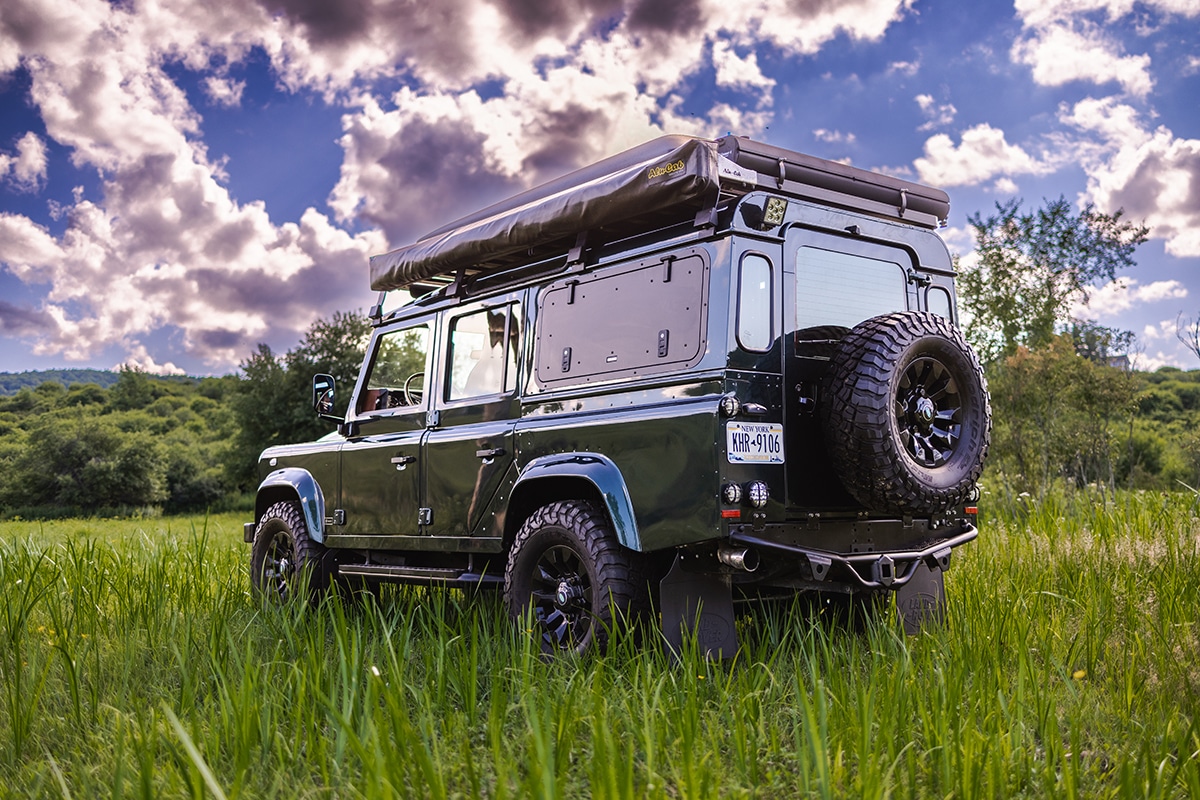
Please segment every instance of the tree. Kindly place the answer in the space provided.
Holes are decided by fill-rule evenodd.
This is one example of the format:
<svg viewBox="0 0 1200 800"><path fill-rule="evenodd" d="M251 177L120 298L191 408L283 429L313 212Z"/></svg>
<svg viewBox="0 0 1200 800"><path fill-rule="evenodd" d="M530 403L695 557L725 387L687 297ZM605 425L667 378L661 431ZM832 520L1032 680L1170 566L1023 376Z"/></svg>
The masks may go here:
<svg viewBox="0 0 1200 800"><path fill-rule="evenodd" d="M327 433L331 425L317 417L311 408L311 380L315 373L333 374L339 385L335 413L344 413L364 356L371 329L370 321L360 312L334 312L333 318L314 321L296 348L281 356L276 356L267 344L260 344L257 351L240 364L242 376L231 401L240 430L231 445L226 462L230 478L242 488L252 488L258 456L266 447L276 444L312 440Z"/></svg>
<svg viewBox="0 0 1200 800"><path fill-rule="evenodd" d="M1088 297L1089 289L1114 279L1118 271L1134 266L1133 250L1147 238L1148 227L1123 220L1122 209L1111 215L1097 212L1090 203L1078 215L1062 196L1035 211L1024 212L1018 199L996 204L996 213L985 218L979 212L968 218L975 232L978 261L960 264L959 294L968 318L965 334L988 364L1015 352L1018 346L1044 347L1069 320L1072 306Z"/></svg>
<svg viewBox="0 0 1200 800"><path fill-rule="evenodd" d="M44 413L35 423L22 450L13 460L10 476L13 485L4 487L9 506L54 506L90 512L102 509L154 506L167 498L166 466L162 447L155 435L142 431L124 432L111 418L72 412Z"/></svg>
<svg viewBox="0 0 1200 800"><path fill-rule="evenodd" d="M335 312L330 320L319 319L312 324L297 347L287 353L284 359L290 382L304 391L302 396L307 397L312 377L316 372L334 375L340 390L336 396L335 413L344 414L363 360L372 328L370 321L359 311L349 312ZM310 412L304 419L312 424L315 433L321 425Z"/></svg>
<svg viewBox="0 0 1200 800"><path fill-rule="evenodd" d="M1193 320L1186 317L1181 313L1177 316L1176 337L1200 359L1200 314Z"/></svg>
<svg viewBox="0 0 1200 800"><path fill-rule="evenodd" d="M1116 366L1118 361L1124 360L1124 366L1128 365L1129 357L1135 338L1133 332L1103 326L1091 320L1072 320L1066 332L1073 342L1077 354L1097 364Z"/></svg>
<svg viewBox="0 0 1200 800"><path fill-rule="evenodd" d="M1069 335L1057 335L1037 351L1020 346L1014 354L993 365L989 379L995 421L992 452L993 466L1000 468L1016 486L1042 494L1057 480L1067 480L1079 485L1094 483L1115 487L1119 445L1117 423L1128 423L1135 410L1140 387L1136 375L1096 363L1078 355Z"/></svg>

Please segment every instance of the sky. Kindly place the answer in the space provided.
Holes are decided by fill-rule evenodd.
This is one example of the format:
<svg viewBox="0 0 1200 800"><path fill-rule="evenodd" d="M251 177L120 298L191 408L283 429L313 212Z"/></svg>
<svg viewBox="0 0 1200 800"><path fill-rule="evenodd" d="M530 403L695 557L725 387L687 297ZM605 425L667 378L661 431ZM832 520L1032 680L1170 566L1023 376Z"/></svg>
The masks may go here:
<svg viewBox="0 0 1200 800"><path fill-rule="evenodd" d="M1094 292L1077 316L1136 333L1136 366L1200 368L1200 359L1177 340L1176 325L1200 316L1200 0L530 0L125 0L3 0L0 4L0 371L129 365L157 373L226 374L264 343L278 353L294 347L313 320L372 305L366 258L405 244L467 212L664 133L738 135L938 186L951 194L952 211L944 235L953 253L972 258L969 216L1018 197L1031 209L1059 197L1149 225L1151 238L1135 252L1138 265Z"/></svg>

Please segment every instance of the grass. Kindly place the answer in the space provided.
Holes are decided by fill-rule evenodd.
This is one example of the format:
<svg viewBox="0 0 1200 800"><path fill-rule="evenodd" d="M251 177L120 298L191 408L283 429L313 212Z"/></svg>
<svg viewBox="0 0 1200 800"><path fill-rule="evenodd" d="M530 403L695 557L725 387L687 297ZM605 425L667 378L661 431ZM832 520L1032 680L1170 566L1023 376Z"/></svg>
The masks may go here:
<svg viewBox="0 0 1200 800"><path fill-rule="evenodd" d="M869 621L860 631L796 609L769 609L743 623L743 651L734 663L709 663L690 650L675 664L659 651L618 637L605 657L542 661L529 638L508 623L495 600L446 591L388 588L378 602L351 608L334 599L315 610L263 606L250 596L240 517L0 523L0 797L662 797L1200 797L1200 621L1200 527L1196 495L1120 494L1104 503L1080 494L986 509L981 538L956 553L948 579L950 617L945 627L905 639L888 620Z"/></svg>

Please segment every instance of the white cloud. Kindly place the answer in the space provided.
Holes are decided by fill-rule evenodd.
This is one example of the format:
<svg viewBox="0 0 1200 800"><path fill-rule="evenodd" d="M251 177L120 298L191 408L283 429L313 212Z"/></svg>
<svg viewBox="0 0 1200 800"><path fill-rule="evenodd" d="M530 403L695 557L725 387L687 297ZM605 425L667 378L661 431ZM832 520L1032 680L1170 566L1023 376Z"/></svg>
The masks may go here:
<svg viewBox="0 0 1200 800"><path fill-rule="evenodd" d="M993 185L993 192L1000 195L1015 195L1019 190L1018 185L1011 179L1007 177L999 177Z"/></svg>
<svg viewBox="0 0 1200 800"><path fill-rule="evenodd" d="M813 130L813 136L819 141L830 143L854 143L856 140L856 135L851 132L845 132L834 130L822 129Z"/></svg>
<svg viewBox="0 0 1200 800"><path fill-rule="evenodd" d="M1177 353L1169 354L1160 350L1153 355L1142 353L1133 353L1130 358L1132 369L1143 372L1153 372L1163 367L1175 367L1183 369L1189 368L1185 359L1180 357Z"/></svg>
<svg viewBox="0 0 1200 800"><path fill-rule="evenodd" d="M1017 14L1027 26L1036 26L1085 15L1103 12L1105 18L1111 23L1133 12L1136 0L1016 0L1015 7ZM1163 13L1190 17L1200 15L1200 7L1192 0L1140 0L1143 6Z"/></svg>
<svg viewBox="0 0 1200 800"><path fill-rule="evenodd" d="M663 132L756 134L770 122L769 103L774 83L760 68L755 47L764 41L785 55L811 54L836 37L875 41L912 7L912 0L857 0L795 4L789 0L752 0L734 7L720 0L685 3L479 0L400 5L384 0L333 5L291 0L265 4L228 0L153 0L129 5L96 0L7 0L0 9L0 73L24 66L31 77L30 99L41 115L49 139L68 150L75 166L100 173L99 193L58 207L66 230L55 236L26 217L0 214L0 262L22 281L51 285L36 326L22 323L39 354L82 360L115 343L126 348L132 363L167 370L174 364L146 347L150 335L168 325L180 330L183 350L219 369L236 364L257 340L294 336L317 316L355 304L365 290L365 257L387 246L383 231L348 234L312 208L297 221L274 224L261 202L238 203L221 183L221 161L210 158L203 141L203 118L167 68L179 64L200 75L200 85L215 105L237 106L246 87L230 69L255 49L266 54L281 85L312 90L345 106L342 174L329 199L340 219L379 226L397 244L455 215ZM683 112L690 80L702 73L710 57L717 85L758 103L719 102L695 114ZM10 181L45 180L45 144L36 136L0 161ZM389 100L372 96L369 82L384 76L406 87ZM481 96L469 87L482 79L500 83L500 94Z"/></svg>
<svg viewBox="0 0 1200 800"><path fill-rule="evenodd" d="M31 97L40 110L49 136L70 148L75 164L99 169L103 196L99 201L78 196L65 210L66 231L57 238L22 215L0 215L0 260L23 282L51 284L42 311L49 321L35 336L34 353L83 360L114 343L133 348L132 359L147 366L156 364L149 354L136 349L142 336L169 324L182 330L185 349L215 367L229 368L247 354L257 338L285 332L293 336L334 304L365 295L361 283L347 283L344 274L364 273L365 255L382 246L382 238L372 231L352 236L331 226L322 215L309 211L299 222L273 226L262 203L237 204L216 178L218 170L197 140L199 117L163 69L165 42L193 41L197 29L163 22L158 5L142 16L105 4L107 15L78 15L95 23L91 29L76 24L45 40L27 62L32 78ZM16 159L20 176L44 174L44 149L28 140Z"/></svg>
<svg viewBox="0 0 1200 800"><path fill-rule="evenodd" d="M974 246L974 232L972 228L966 227L941 227L937 232L944 241L951 252L961 254L972 250Z"/></svg>
<svg viewBox="0 0 1200 800"><path fill-rule="evenodd" d="M917 129L921 131L927 131L948 125L953 121L957 113L956 107L951 103L938 104L932 96L927 94L919 94L914 99L928 120Z"/></svg>
<svg viewBox="0 0 1200 800"><path fill-rule="evenodd" d="M770 103L770 94L776 82L764 76L759 67L756 54L752 51L744 58L740 57L728 42L718 41L713 44L712 58L716 73L716 82L717 86L745 89L761 93L762 97L761 103L765 105Z"/></svg>
<svg viewBox="0 0 1200 800"><path fill-rule="evenodd" d="M227 107L235 107L240 105L243 93L246 85L244 81L235 81L228 78L213 75L204 79L204 86L205 92L213 102L220 106Z"/></svg>
<svg viewBox="0 0 1200 800"><path fill-rule="evenodd" d="M1200 256L1200 204L1195 200L1200 194L1200 139L1181 139L1163 125L1152 131L1144 129L1137 111L1110 98L1099 100L1088 98L1060 115L1063 121L1084 131L1099 134L1102 141L1098 146L1080 151L1088 174L1088 186L1083 198L1109 214L1121 209L1134 221L1146 221L1152 237L1165 239L1167 252L1180 257Z"/></svg>
<svg viewBox="0 0 1200 800"><path fill-rule="evenodd" d="M1143 329L1139 337L1145 341L1172 340L1176 339L1176 335L1179 328L1177 319L1161 320L1157 325L1146 324Z"/></svg>
<svg viewBox="0 0 1200 800"><path fill-rule="evenodd" d="M1012 47L1012 57L1016 62L1031 66L1034 82L1044 86L1057 86L1076 81L1083 81L1099 84L1114 82L1120 84L1127 93L1139 97L1147 95L1154 86L1149 72L1150 60L1149 55L1123 55L1119 44L1102 34L1097 27L1080 23L1077 28L1060 23L1036 30L1032 36L1017 40Z"/></svg>
<svg viewBox="0 0 1200 800"><path fill-rule="evenodd" d="M919 70L921 65L919 61L910 62L904 61L897 61L889 64L886 71L889 75L894 74L898 74L905 77L913 77Z"/></svg>
<svg viewBox="0 0 1200 800"><path fill-rule="evenodd" d="M169 361L162 364L157 363L143 344L138 343L132 346L126 359L121 363L110 368L115 372L123 368L131 368L158 375L183 375L186 371Z"/></svg>
<svg viewBox="0 0 1200 800"><path fill-rule="evenodd" d="M1109 317L1127 311L1136 306L1171 300L1181 299L1188 296L1187 288L1178 280L1164 280L1142 285L1135 279L1122 277L1092 291L1087 301L1076 305L1073 311L1074 316L1089 318Z"/></svg>
<svg viewBox="0 0 1200 800"><path fill-rule="evenodd" d="M8 177L10 181L19 191L35 191L42 185L47 175L47 149L45 143L34 132L28 131L17 142L15 156L0 152L0 178Z"/></svg>
<svg viewBox="0 0 1200 800"><path fill-rule="evenodd" d="M1009 176L1021 174L1044 174L1053 170L1053 166L1032 156L1019 146L1008 143L1003 132L984 123L964 131L957 147L947 134L938 134L927 140L924 147L925 156L915 159L914 164L921 181L937 186L977 185L998 176Z"/></svg>

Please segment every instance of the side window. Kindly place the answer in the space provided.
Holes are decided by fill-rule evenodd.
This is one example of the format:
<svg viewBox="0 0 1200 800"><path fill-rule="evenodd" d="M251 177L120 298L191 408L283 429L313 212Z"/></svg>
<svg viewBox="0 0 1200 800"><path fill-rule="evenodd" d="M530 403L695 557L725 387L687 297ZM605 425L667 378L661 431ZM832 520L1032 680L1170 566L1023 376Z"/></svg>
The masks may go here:
<svg viewBox="0 0 1200 800"><path fill-rule="evenodd" d="M739 273L737 319L737 340L744 350L763 352L770 348L773 340L772 297L772 270L770 261L760 254L750 253L744 256L741 262Z"/></svg>
<svg viewBox="0 0 1200 800"><path fill-rule="evenodd" d="M390 332L379 337L366 387L361 396L358 407L359 414L398 408L415 408L423 406L426 362L431 331L426 323L416 326Z"/></svg>
<svg viewBox="0 0 1200 800"><path fill-rule="evenodd" d="M907 310L907 275L901 263L809 246L801 246L797 254L796 306L798 327L802 329L824 326L839 326L849 328L869 318L888 313Z"/></svg>
<svg viewBox="0 0 1200 800"><path fill-rule="evenodd" d="M927 292L926 299L927 309L930 313L938 315L948 319L953 320L951 299L948 291L944 287L935 287L930 288Z"/></svg>
<svg viewBox="0 0 1200 800"><path fill-rule="evenodd" d="M449 333L449 365L446 397L448 401L506 393L515 389L516 379L517 349L520 327L520 309L515 303L503 307L482 310L457 317L451 323Z"/></svg>

